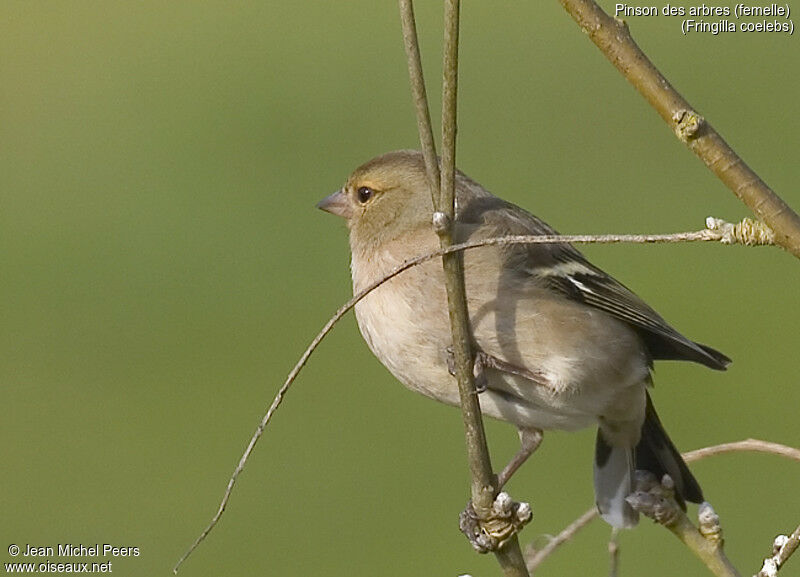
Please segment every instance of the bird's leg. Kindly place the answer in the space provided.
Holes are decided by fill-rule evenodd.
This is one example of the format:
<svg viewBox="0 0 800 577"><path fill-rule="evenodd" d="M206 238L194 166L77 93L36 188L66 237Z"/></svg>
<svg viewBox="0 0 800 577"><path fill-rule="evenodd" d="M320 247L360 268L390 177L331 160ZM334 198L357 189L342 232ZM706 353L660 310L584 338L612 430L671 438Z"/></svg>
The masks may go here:
<svg viewBox="0 0 800 577"><path fill-rule="evenodd" d="M473 365L473 373L475 378L476 392L481 393L485 391L488 383L486 373L487 368L522 377L538 385L547 386L545 379L538 373L525 368L520 368L481 351L477 351ZM540 429L532 428L520 428L519 433L521 448L498 475L498 491L503 488L510 478L519 468L538 448L544 435ZM451 375L455 375L455 361L452 347L447 347L446 352L448 370Z"/></svg>
<svg viewBox="0 0 800 577"><path fill-rule="evenodd" d="M497 494L490 510L476 511L471 500L459 518L459 527L475 550L482 553L499 549L532 519L530 504L514 502L507 493L500 491L514 473L540 445L542 438L542 431L534 428L519 428L521 448L497 477ZM532 371L514 366L481 351L477 351L473 364L476 393L487 391L488 381L485 369L489 368L522 377L539 385L546 385L541 376ZM449 373L455 377L455 359L452 347L447 347L446 352L446 360Z"/></svg>
<svg viewBox="0 0 800 577"><path fill-rule="evenodd" d="M476 393L480 394L487 389L487 383L488 383L485 371L486 365L483 358L484 354L480 352L477 352L473 363L473 371Z"/></svg>
<svg viewBox="0 0 800 577"><path fill-rule="evenodd" d="M547 387L551 386L546 377L541 372L512 364L481 351L476 352L475 364L480 366L481 373L487 368L495 369L500 372L521 377L536 385Z"/></svg>
<svg viewBox="0 0 800 577"><path fill-rule="evenodd" d="M532 519L530 504L514 502L507 493L500 490L515 472L540 445L543 437L542 430L531 428L519 428L521 448L497 477L497 496L490 510L477 512L471 500L459 518L459 527L475 550L482 553L499 549L526 524Z"/></svg>
<svg viewBox="0 0 800 577"><path fill-rule="evenodd" d="M476 392L480 394L486 390L488 386L488 382L485 369L490 368L505 373L521 377L534 384L540 386L547 387L551 386L546 377L538 371L532 370L514 365L479 350L475 354L473 365L473 373L475 380ZM450 346L446 348L446 361L449 373L455 377L455 360L453 348Z"/></svg>
<svg viewBox="0 0 800 577"><path fill-rule="evenodd" d="M498 475L498 490L502 489L511 477L522 465L539 447L543 438L543 434L542 430L534 428L521 428L518 431L521 445L519 450Z"/></svg>

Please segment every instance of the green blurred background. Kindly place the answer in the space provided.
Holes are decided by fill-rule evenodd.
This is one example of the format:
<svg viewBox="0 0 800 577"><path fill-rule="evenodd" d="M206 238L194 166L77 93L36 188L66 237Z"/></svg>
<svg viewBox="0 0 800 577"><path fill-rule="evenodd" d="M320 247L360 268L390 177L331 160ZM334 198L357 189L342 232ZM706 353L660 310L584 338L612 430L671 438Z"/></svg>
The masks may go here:
<svg viewBox="0 0 800 577"><path fill-rule="evenodd" d="M314 208L356 165L386 150L418 146L395 2L4 2L0 9L0 440L0 562L10 561L8 544L108 543L140 547L139 558L114 560L115 575L165 575L207 522L258 420L302 350L333 311L351 294L344 224ZM313 356L252 458L218 527L182 569L182 575L498 575L494 558L474 555L457 530L457 515L469 497L460 412L407 392L372 358L349 316ZM462 9L459 166L490 189L542 216L563 232L670 232L701 228L707 214L735 221L749 212L685 149L555 2L469 3ZM684 245L586 247L589 257L634 289L688 336L722 349L736 361L724 375L694 365L662 363L657 367L655 401L677 445L686 449L753 436L800 446L800 390L797 372L799 262L779 249ZM631 18L634 37L673 83L707 117L759 174L798 210L800 51L795 37L767 33L681 36L678 18ZM792 530L800 520L799 465L767 455L741 455L712 458L693 467L725 525L728 553L745 574L755 573L775 534ZM522 542L556 532L591 505L593 430L574 434L549 434L541 451L510 485L514 497L532 501L535 517ZM705 574L701 565L664 530L645 522L621 536L621 575ZM598 522L542 566L540 575L605 575L607 527ZM438 119L441 3L419 2L417 12L434 117ZM487 425L496 466L513 454L518 443L512 427L492 422ZM781 575L800 575L800 559Z"/></svg>

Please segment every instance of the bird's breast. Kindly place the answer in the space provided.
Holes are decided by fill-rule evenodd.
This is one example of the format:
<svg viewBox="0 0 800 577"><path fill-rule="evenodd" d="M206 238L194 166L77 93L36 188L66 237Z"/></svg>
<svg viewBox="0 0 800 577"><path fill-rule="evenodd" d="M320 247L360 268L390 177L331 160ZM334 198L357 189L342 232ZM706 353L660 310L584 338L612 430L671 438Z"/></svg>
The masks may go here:
<svg viewBox="0 0 800 577"><path fill-rule="evenodd" d="M425 395L450 404L458 403L458 393L454 386L454 380L447 370L446 354L451 341L446 299L441 277L441 264L437 261L431 261L410 269L385 283L370 293L355 306L355 313L360 331L373 354L407 387ZM365 274L359 263L353 262L354 288L356 292L379 277Z"/></svg>

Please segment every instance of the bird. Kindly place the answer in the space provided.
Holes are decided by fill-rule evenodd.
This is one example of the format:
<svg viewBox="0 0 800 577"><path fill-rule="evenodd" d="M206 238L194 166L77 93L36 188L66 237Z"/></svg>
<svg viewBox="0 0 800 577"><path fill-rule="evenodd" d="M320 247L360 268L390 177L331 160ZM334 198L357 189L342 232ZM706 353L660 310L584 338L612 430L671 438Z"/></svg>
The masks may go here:
<svg viewBox="0 0 800 577"><path fill-rule="evenodd" d="M478 247L461 253L476 374L480 375L478 398L482 414L517 426L528 455L539 441L525 445L525 440L544 430L576 430L597 426L593 472L596 505L602 518L615 528L631 528L638 522L638 514L625 499L633 490L636 470L649 471L660 479L667 473L674 482L676 499L685 509L685 501L702 503L703 491L663 427L649 394L654 360L687 360L723 371L732 361L719 351L687 339L628 288L591 263L569 243L544 243ZM397 150L373 158L351 173L344 186L318 203L318 208L344 219L349 230L353 292L357 293L410 259L439 249L439 239L432 224L434 214L423 154L414 150ZM448 405L459 406L459 392L453 369L452 340L442 264L437 258L415 266L382 284L354 306L358 327L371 352L405 387ZM455 179L454 243L514 235L555 235L556 231L531 213L492 194L457 169ZM524 453L512 467L505 479L528 457Z"/></svg>

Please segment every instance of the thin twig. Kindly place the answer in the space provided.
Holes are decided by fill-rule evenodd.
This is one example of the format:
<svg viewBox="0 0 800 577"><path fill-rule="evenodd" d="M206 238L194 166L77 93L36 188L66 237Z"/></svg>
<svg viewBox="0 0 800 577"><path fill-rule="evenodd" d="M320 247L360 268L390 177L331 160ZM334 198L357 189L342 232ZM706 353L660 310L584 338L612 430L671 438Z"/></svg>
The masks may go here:
<svg viewBox="0 0 800 577"><path fill-rule="evenodd" d="M800 259L800 218L736 153L703 117L693 110L689 102L678 93L634 41L625 22L608 16L593 0L558 0L607 58L642 95L674 131L677 137L687 145L726 186L776 233L776 243Z"/></svg>
<svg viewBox="0 0 800 577"><path fill-rule="evenodd" d="M762 568L755 577L776 577L777 573L786 562L798 548L800 545L800 526L798 526L790 536L781 535L776 538L773 544L773 556L765 559Z"/></svg>
<svg viewBox="0 0 800 577"><path fill-rule="evenodd" d="M417 119L417 123L421 146L426 167L428 182L434 204L438 202L440 182L439 167L436 156L436 151L423 73L412 0L399 0L400 13L404 46L406 52L411 90Z"/></svg>
<svg viewBox="0 0 800 577"><path fill-rule="evenodd" d="M369 293L396 276L413 267L443 255L493 245L560 243L587 243L610 244L623 242L640 244L647 243L661 243L722 241L722 236L719 231L704 229L698 231L672 234L650 235L562 235L499 237L458 244L413 258L400 265L383 277L375 281L356 294L337 310L311 342L286 378L267 411L262 418L231 476L216 513L203 531L175 565L172 572L177 573L180 566L206 537L218 522L226 507L236 482L256 444L299 373L317 347L338 321L342 317Z"/></svg>
<svg viewBox="0 0 800 577"><path fill-rule="evenodd" d="M552 553L563 544L569 541L584 527L597 517L598 513L596 507L592 507L565 528L557 535L553 537L540 549L535 549L529 546L526 552L528 570L533 574L536 568Z"/></svg>
<svg viewBox="0 0 800 577"><path fill-rule="evenodd" d="M726 443L694 450L683 454L684 459L687 463L703 459L710 456L733 452L759 452L777 455L800 462L800 449L776 443L755 439L746 439L741 441Z"/></svg>
<svg viewBox="0 0 800 577"><path fill-rule="evenodd" d="M230 478L217 511L207 526L178 561L173 569L173 573L177 573L182 564L207 536L217 523L224 512L233 490L235 484L256 444L294 381L320 343L342 316L348 312L366 293L355 296L337 310L312 341L288 375L256 429Z"/></svg>
<svg viewBox="0 0 800 577"><path fill-rule="evenodd" d="M608 542L609 564L609 577L618 577L619 561L619 529L615 528L612 528L611 535Z"/></svg>
<svg viewBox="0 0 800 577"><path fill-rule="evenodd" d="M445 279L455 364L455 375L458 382L469 464L472 480L472 501L476 512L490 510L496 494L495 478L491 464L474 381L472 349L464 279L463 262L459 254L447 252L442 257ZM434 204L434 212L445 216L436 228L442 250L453 246L453 228L455 217L455 173L457 102L459 0L445 0L443 66L442 121L442 162L440 196Z"/></svg>
<svg viewBox="0 0 800 577"><path fill-rule="evenodd" d="M791 460L800 461L800 449L777 443L755 439L744 439L746 440L715 445L694 450L681 454L687 463L701 460L705 458L722 454L736 452L761 452L787 458ZM526 549L527 564L531 573L549 556L562 545L570 540L583 528L591 523L599 515L595 506L585 512L557 535L548 541L545 546L538 550L530 546Z"/></svg>
<svg viewBox="0 0 800 577"><path fill-rule="evenodd" d="M421 61L411 0L400 0L401 17L413 97L417 114L417 122L436 219L435 229L439 237L441 249L448 249L453 243L453 228L455 212L455 168L457 117L458 45L460 0L445 0L443 62L442 119L442 159L441 174L437 174L434 142L421 66ZM473 358L464 279L463 262L459 254L445 252L442 256L455 362L455 374L458 382L472 484L472 502L476 512L490 511L497 492L472 371ZM505 574L509 577L528 577L520 547L515 535L495 554Z"/></svg>

